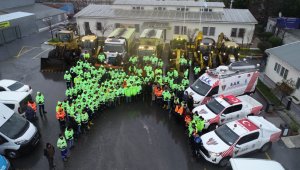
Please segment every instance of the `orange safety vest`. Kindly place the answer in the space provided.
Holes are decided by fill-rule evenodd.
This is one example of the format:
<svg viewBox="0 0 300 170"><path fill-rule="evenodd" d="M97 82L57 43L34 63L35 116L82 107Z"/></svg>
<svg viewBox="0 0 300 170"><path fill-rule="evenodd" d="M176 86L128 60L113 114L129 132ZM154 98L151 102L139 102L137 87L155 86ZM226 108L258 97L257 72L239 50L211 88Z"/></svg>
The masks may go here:
<svg viewBox="0 0 300 170"><path fill-rule="evenodd" d="M178 104L175 109L175 112L178 113L179 108Z"/></svg>
<svg viewBox="0 0 300 170"><path fill-rule="evenodd" d="M60 112L59 110L56 114L56 118L59 119L64 119L65 115L65 112L63 111Z"/></svg>
<svg viewBox="0 0 300 170"><path fill-rule="evenodd" d="M178 112L181 116L183 113L183 108L182 105L178 111Z"/></svg>
<svg viewBox="0 0 300 170"><path fill-rule="evenodd" d="M191 121L191 118L187 116L185 117L185 121L188 125Z"/></svg>
<svg viewBox="0 0 300 170"><path fill-rule="evenodd" d="M35 112L37 108L36 106L36 103L35 102L31 103L28 101L28 106L31 107Z"/></svg>

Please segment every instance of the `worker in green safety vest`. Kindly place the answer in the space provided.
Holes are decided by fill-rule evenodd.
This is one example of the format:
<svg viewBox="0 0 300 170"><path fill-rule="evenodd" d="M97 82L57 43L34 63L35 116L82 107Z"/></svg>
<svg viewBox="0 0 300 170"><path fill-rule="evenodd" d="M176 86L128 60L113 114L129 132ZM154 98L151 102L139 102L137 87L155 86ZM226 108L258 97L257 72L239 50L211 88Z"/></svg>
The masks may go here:
<svg viewBox="0 0 300 170"><path fill-rule="evenodd" d="M199 76L201 69L199 66L195 66L197 67L194 67L195 74L194 75L194 80L196 81L199 77Z"/></svg>
<svg viewBox="0 0 300 170"><path fill-rule="evenodd" d="M89 58L90 60L90 55L87 51L86 49L84 56L83 55L84 60L88 60L90 63Z"/></svg>
<svg viewBox="0 0 300 170"><path fill-rule="evenodd" d="M70 127L66 127L65 132L65 136L67 140L69 145L69 149L75 148L74 144L73 143L73 138L74 140L73 136L74 132L72 128Z"/></svg>
<svg viewBox="0 0 300 170"><path fill-rule="evenodd" d="M100 64L103 64L105 59L105 55L101 52L98 56L98 58L100 62Z"/></svg>
<svg viewBox="0 0 300 170"><path fill-rule="evenodd" d="M71 87L71 80L72 76L71 75L67 70L64 76L64 78L66 82L67 88Z"/></svg>
<svg viewBox="0 0 300 170"><path fill-rule="evenodd" d="M67 162L66 161L68 160L69 156L67 156L68 149L67 148L67 143L65 139L62 134L59 134L59 137L57 143L57 147L60 149L63 161Z"/></svg>

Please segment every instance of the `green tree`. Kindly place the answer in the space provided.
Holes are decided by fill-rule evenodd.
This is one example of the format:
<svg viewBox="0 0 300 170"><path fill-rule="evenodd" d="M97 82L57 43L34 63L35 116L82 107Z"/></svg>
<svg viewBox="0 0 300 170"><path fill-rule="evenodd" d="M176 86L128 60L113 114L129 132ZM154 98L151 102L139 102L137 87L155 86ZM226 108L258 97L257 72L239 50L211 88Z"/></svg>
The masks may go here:
<svg viewBox="0 0 300 170"><path fill-rule="evenodd" d="M267 49L272 48L272 44L266 41L261 41L263 42L258 43L257 47L263 52Z"/></svg>
<svg viewBox="0 0 300 170"><path fill-rule="evenodd" d="M249 5L250 4L252 0L234 0L232 4L232 7L236 9L248 9Z"/></svg>
<svg viewBox="0 0 300 170"><path fill-rule="evenodd" d="M261 38L263 38L263 40L267 40L274 35L273 34L272 32L264 32L261 34Z"/></svg>
<svg viewBox="0 0 300 170"><path fill-rule="evenodd" d="M274 93L281 97L281 104L284 97L289 95L295 91L296 89L296 85L295 81L291 78L287 80L285 79L284 79L280 82L278 82L276 83L276 87L273 89Z"/></svg>
<svg viewBox="0 0 300 170"><path fill-rule="evenodd" d="M287 17L300 18L300 0L284 0L284 3L281 4L278 9L274 10L273 15L278 16L278 13L281 12L284 17Z"/></svg>
<svg viewBox="0 0 300 170"><path fill-rule="evenodd" d="M276 47L282 45L282 41L281 38L273 36L269 38L268 41L268 42L272 44L272 47Z"/></svg>

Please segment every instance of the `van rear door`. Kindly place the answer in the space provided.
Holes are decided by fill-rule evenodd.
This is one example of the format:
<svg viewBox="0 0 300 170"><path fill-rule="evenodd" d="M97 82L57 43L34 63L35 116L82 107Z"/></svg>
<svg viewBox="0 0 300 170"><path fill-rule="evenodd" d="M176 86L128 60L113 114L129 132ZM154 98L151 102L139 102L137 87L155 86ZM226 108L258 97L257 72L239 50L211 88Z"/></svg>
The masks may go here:
<svg viewBox="0 0 300 170"><path fill-rule="evenodd" d="M20 102L20 109L18 110L19 112L19 114L23 114L27 109L28 102L31 97L32 100L32 96L29 94L21 101Z"/></svg>

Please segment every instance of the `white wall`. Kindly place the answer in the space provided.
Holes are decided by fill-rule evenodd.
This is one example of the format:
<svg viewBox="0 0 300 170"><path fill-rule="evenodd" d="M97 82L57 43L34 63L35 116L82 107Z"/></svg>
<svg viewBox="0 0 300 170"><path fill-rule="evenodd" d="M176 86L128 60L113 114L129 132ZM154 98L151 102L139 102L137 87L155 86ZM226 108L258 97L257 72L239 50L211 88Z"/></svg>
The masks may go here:
<svg viewBox="0 0 300 170"><path fill-rule="evenodd" d="M230 37L232 28L245 28L247 32L252 29L254 30L254 24L242 24L222 23L201 23L200 30L202 30L202 27L216 27L215 30L215 35L213 36L208 36L204 35L203 37L206 37L213 38L216 42L219 34L222 32L227 36L236 42L240 44L242 43L242 39L237 37ZM81 35L84 35L84 29L83 31L84 22L89 22L91 31L99 36L102 36L101 33L96 31L96 22L102 22L105 20L103 19L83 18L77 18L77 24L80 25L81 29ZM142 32L141 26L142 26L144 22L150 22L152 21L134 20L110 19L108 19L108 23L113 25L114 27L115 23L129 24L139 24L140 28L140 32L138 33L137 31L136 36L138 38ZM164 42L169 42L169 41L172 37L174 33L174 26L183 26L183 22L181 21L179 22L168 22L170 28L171 26L172 30L167 30L166 37L166 41ZM185 25L187 28L196 29L194 28L199 28L199 23L196 23L186 22ZM108 36L112 31L112 30L106 32L104 36ZM244 43L246 43L247 39L245 33Z"/></svg>
<svg viewBox="0 0 300 170"><path fill-rule="evenodd" d="M144 10L154 10L154 7L158 7L159 6L154 6L132 5L113 5L114 9L122 9L131 10L133 6L137 6L144 7ZM168 10L177 10L178 7L179 9L179 6L162 6L160 7L165 7L167 11ZM213 7L209 7L207 8L212 9L213 12L223 12L223 8ZM189 8L189 11L199 12L200 11L200 7L188 7L187 5L187 8ZM186 6L182 6L181 8L183 8Z"/></svg>
<svg viewBox="0 0 300 170"><path fill-rule="evenodd" d="M282 81L283 77L280 76L280 69L279 74L274 70L275 64L276 62L281 65L281 68L284 67L289 70L289 72L287 78L288 79L292 78L295 82L296 83L299 76L300 78L300 72L295 69L284 62L278 58L271 54L268 59L267 64L265 71L265 73L273 82L277 83ZM293 95L297 97L299 100L300 96L300 91L298 88L294 93Z"/></svg>

